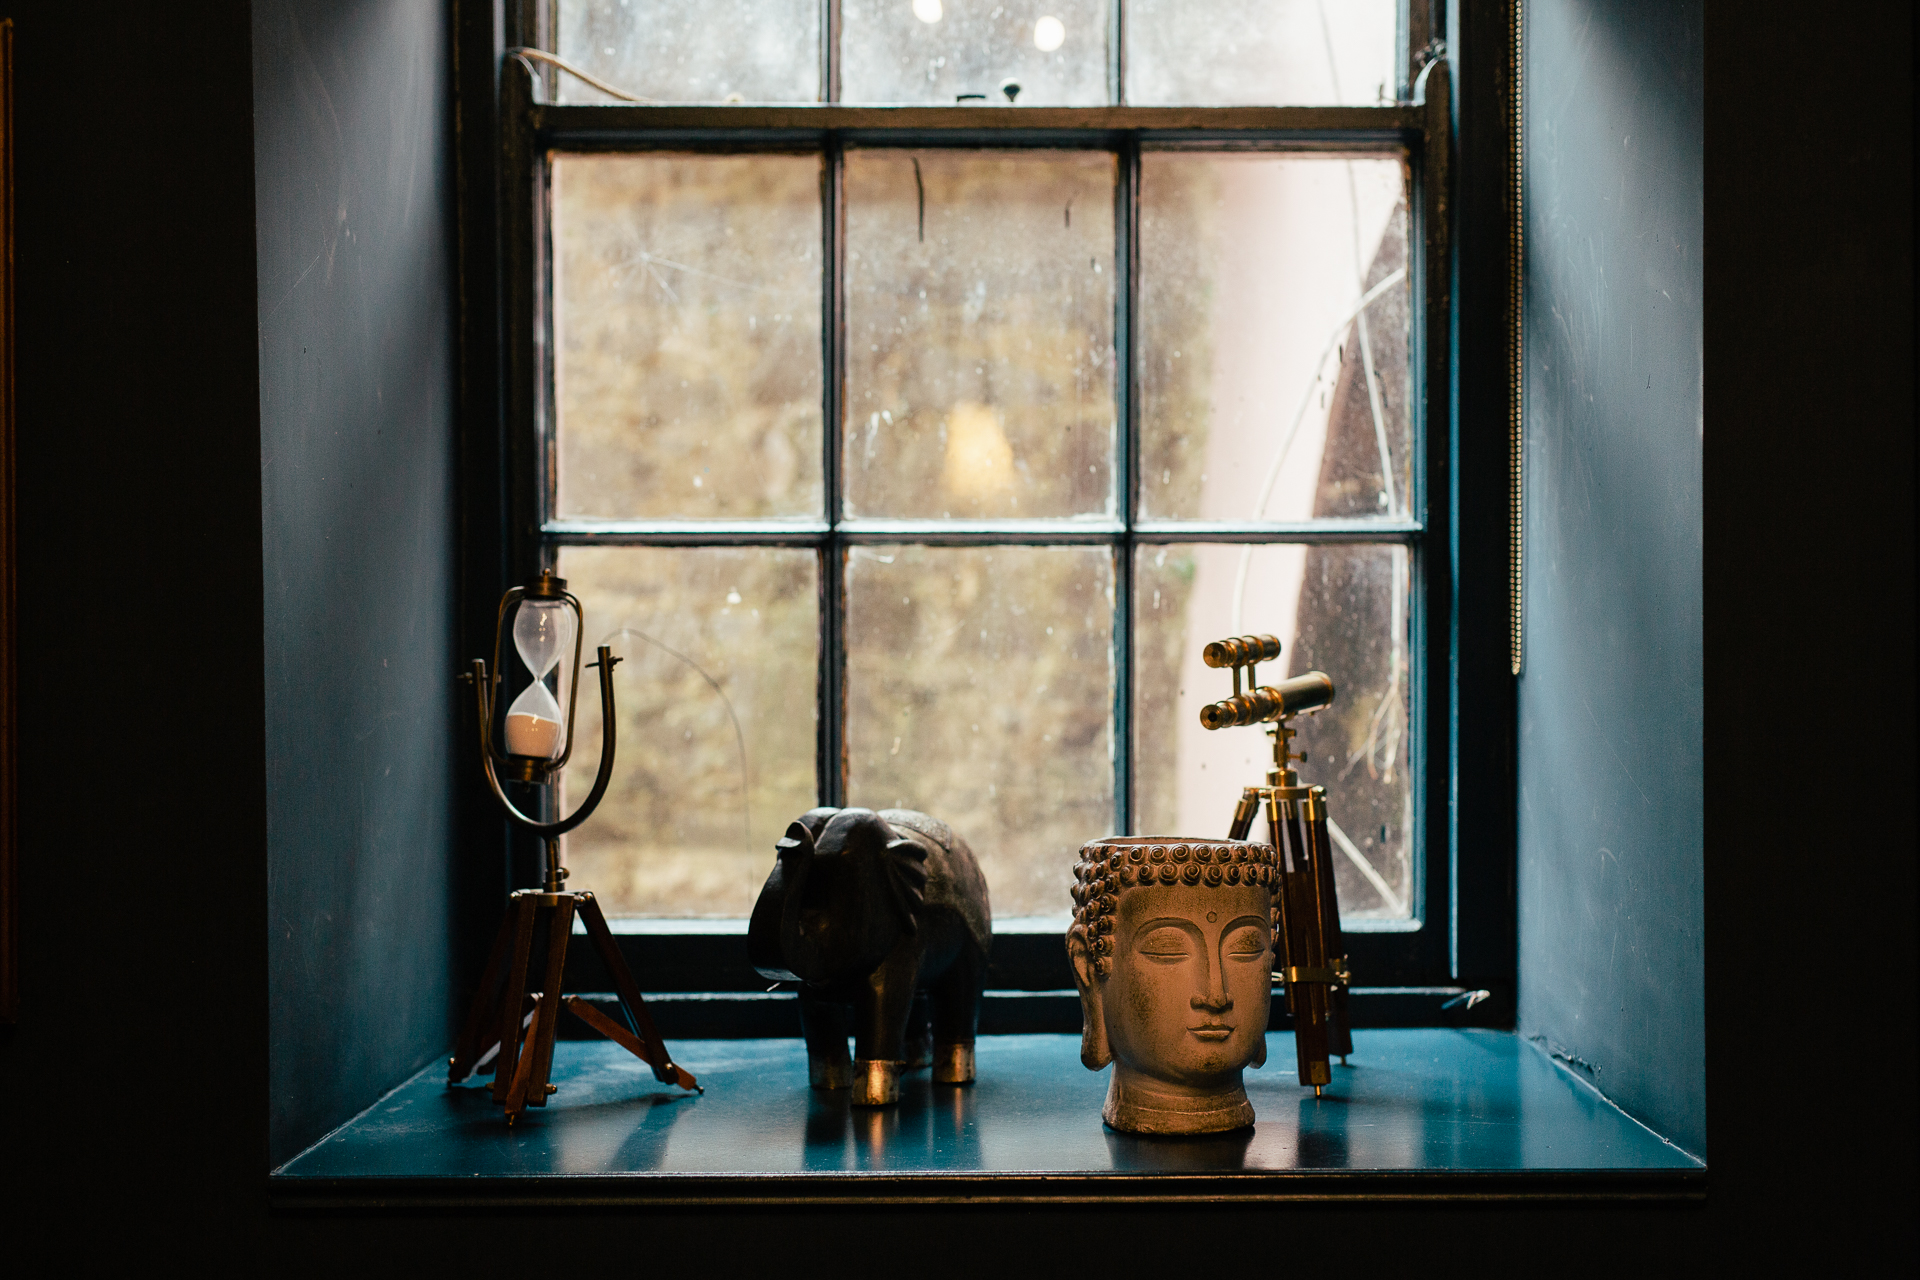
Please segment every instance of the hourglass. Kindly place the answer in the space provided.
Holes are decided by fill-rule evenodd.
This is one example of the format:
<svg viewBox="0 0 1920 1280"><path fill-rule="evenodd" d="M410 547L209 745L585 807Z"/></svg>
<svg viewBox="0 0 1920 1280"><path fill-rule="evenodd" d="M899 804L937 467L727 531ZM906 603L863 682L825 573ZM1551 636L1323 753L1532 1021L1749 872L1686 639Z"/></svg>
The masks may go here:
<svg viewBox="0 0 1920 1280"><path fill-rule="evenodd" d="M582 806L566 818L544 821L526 815L507 795L501 780L550 788L571 755L584 620L579 601L549 569L533 582L507 591L498 610L492 674L479 658L465 675L476 687L482 766L491 792L513 825L542 837L546 847L544 888L514 891L449 1066L453 1085L491 1069L493 1101L504 1106L510 1125L527 1106L541 1107L558 1088L548 1082L559 1013L562 1006L648 1063L659 1081L699 1091L693 1076L672 1062L592 892L565 890L567 870L560 862L560 837L584 822L602 800L611 778L616 742L612 670L618 660L606 645L597 647L602 743L596 779ZM625 1026L577 996L561 995L565 954L576 912L610 975ZM495 724L502 683L501 640L508 635L530 681ZM541 988L529 991L529 977L543 970ZM536 944L544 941L544 954L536 965Z"/></svg>

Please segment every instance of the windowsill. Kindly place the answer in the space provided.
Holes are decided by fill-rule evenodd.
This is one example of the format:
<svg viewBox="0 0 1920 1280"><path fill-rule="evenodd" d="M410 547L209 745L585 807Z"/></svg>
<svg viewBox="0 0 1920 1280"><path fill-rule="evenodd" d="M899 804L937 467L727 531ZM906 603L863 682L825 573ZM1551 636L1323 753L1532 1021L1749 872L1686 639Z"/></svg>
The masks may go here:
<svg viewBox="0 0 1920 1280"><path fill-rule="evenodd" d="M437 1062L273 1174L272 1198L284 1208L521 1202L940 1201L959 1199L1451 1199L1696 1199L1704 1195L1705 1166L1631 1118L1534 1046L1510 1033L1484 1030L1402 1029L1355 1032L1356 1053L1319 1102L1295 1083L1291 1035L1271 1032L1268 1067L1246 1074L1258 1120L1251 1131L1187 1140L1140 1138L1108 1132L1098 1118L1107 1078L1079 1065L1077 1036L991 1035L978 1042L979 1082L967 1088L934 1085L922 1071L907 1079L898 1108L850 1109L846 1096L809 1090L803 1049L794 1040L691 1040L674 1043L675 1055L707 1088L698 1098L657 1084L644 1065L605 1041L561 1041L555 1051L555 1099L508 1128L484 1084L449 1090Z"/></svg>

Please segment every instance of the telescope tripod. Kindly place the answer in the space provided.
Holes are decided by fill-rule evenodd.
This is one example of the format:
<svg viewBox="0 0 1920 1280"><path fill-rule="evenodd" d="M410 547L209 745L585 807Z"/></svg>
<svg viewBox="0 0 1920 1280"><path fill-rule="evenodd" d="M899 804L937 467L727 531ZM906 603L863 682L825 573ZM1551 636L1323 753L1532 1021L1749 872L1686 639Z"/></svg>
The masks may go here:
<svg viewBox="0 0 1920 1280"><path fill-rule="evenodd" d="M1273 976L1284 984L1288 1008L1294 1020L1299 1082L1319 1095L1331 1079L1329 1056L1345 1059L1352 1051L1349 992L1350 976L1333 875L1325 788L1301 786L1290 762L1306 758L1288 750L1295 732L1288 718L1281 718L1266 731L1274 738L1274 763L1264 786L1245 788L1236 808L1229 837L1240 841L1248 836L1257 813L1264 809L1270 841L1279 865L1276 941L1282 963Z"/></svg>
<svg viewBox="0 0 1920 1280"><path fill-rule="evenodd" d="M557 835L547 840L547 871L544 889L513 891L450 1064L449 1084L460 1084L493 1063L492 1100L504 1106L509 1126L527 1106L542 1107L557 1089L549 1079L560 1010L564 1007L595 1030L648 1063L657 1081L704 1093L692 1075L673 1062L644 1005L640 992L592 892L564 890L566 871L559 863ZM565 958L576 913L610 975L626 1026L610 1018L579 997L561 994ZM545 944L540 987L529 991L535 940L544 932Z"/></svg>

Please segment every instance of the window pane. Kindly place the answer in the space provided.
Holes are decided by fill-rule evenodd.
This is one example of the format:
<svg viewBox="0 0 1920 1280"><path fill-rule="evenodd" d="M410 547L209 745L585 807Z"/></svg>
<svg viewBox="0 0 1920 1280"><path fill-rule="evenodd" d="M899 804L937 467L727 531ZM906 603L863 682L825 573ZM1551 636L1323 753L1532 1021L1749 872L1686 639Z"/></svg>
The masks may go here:
<svg viewBox="0 0 1920 1280"><path fill-rule="evenodd" d="M852 548L847 565L848 796L856 806L918 808L946 821L969 841L989 883L995 919L1069 912L1071 868L1080 844L1113 829L1112 624L1114 581L1112 552L1104 547L947 548L883 546Z"/></svg>
<svg viewBox="0 0 1920 1280"><path fill-rule="evenodd" d="M1412 471L1407 202L1401 159L1158 153L1142 156L1140 306L1140 512L1147 519L1302 520L1318 516L1405 517Z"/></svg>
<svg viewBox="0 0 1920 1280"><path fill-rule="evenodd" d="M1261 684L1317 668L1332 676L1338 696L1330 709L1299 718L1302 782L1328 788L1337 890L1344 920L1407 919L1411 913L1413 797L1409 769L1408 555L1401 546L1187 545L1138 547L1135 578L1135 826L1141 833L1224 835L1243 786L1261 784L1272 761L1271 740L1253 726L1209 732L1199 723L1200 706L1232 695L1231 673L1207 668L1200 657L1205 643L1239 633L1274 633L1284 644L1280 661L1256 672Z"/></svg>
<svg viewBox="0 0 1920 1280"><path fill-rule="evenodd" d="M1114 509L1114 158L1110 153L854 151L846 159L847 378L844 467L848 514L891 517L1016 518L1107 515Z"/></svg>
<svg viewBox="0 0 1920 1280"><path fill-rule="evenodd" d="M988 102L1006 105L1008 83L1018 86L1012 101L1020 105L1103 105L1109 100L1108 85L1110 4L1105 0L842 0L842 100L851 103L953 103L963 94L982 94Z"/></svg>
<svg viewBox="0 0 1920 1280"><path fill-rule="evenodd" d="M773 845L793 818L816 803L816 723L818 652L818 556L811 550L759 548L561 548L558 569L583 603L587 652L603 642L625 659L614 672L619 735L612 785L593 817L566 838L572 887L595 890L609 914L682 917L746 917L771 864ZM589 792L598 764L601 727L595 673L583 673L574 754L565 774L567 812Z"/></svg>
<svg viewBox="0 0 1920 1280"><path fill-rule="evenodd" d="M709 102L810 103L819 100L819 0L558 0L557 54L600 79L636 95L668 102ZM557 102L611 105L619 101L568 75L559 74Z"/></svg>
<svg viewBox="0 0 1920 1280"><path fill-rule="evenodd" d="M815 516L821 511L821 259L820 160L812 156L557 156L552 165L556 395L558 427L557 513L575 518Z"/></svg>
<svg viewBox="0 0 1920 1280"><path fill-rule="evenodd" d="M1126 0L1126 99L1134 105L1371 105L1394 102L1397 75L1397 0L1259 0Z"/></svg>

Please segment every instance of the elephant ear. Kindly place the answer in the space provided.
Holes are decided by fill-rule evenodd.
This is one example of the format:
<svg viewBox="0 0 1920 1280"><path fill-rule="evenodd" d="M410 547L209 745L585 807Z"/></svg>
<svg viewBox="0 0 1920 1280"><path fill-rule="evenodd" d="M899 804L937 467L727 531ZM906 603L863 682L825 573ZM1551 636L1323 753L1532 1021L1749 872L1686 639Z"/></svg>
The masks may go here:
<svg viewBox="0 0 1920 1280"><path fill-rule="evenodd" d="M928 875L926 866L927 852L917 841L904 837L896 837L885 844L883 860L889 893L906 934L917 933L918 916L923 908Z"/></svg>
<svg viewBox="0 0 1920 1280"><path fill-rule="evenodd" d="M784 837L776 842L776 863L755 904L749 924L748 937L749 960L756 970L771 981L793 981L796 977L787 966L782 947L780 930L788 896L797 890L804 881L815 851L815 834L803 820L791 823Z"/></svg>

